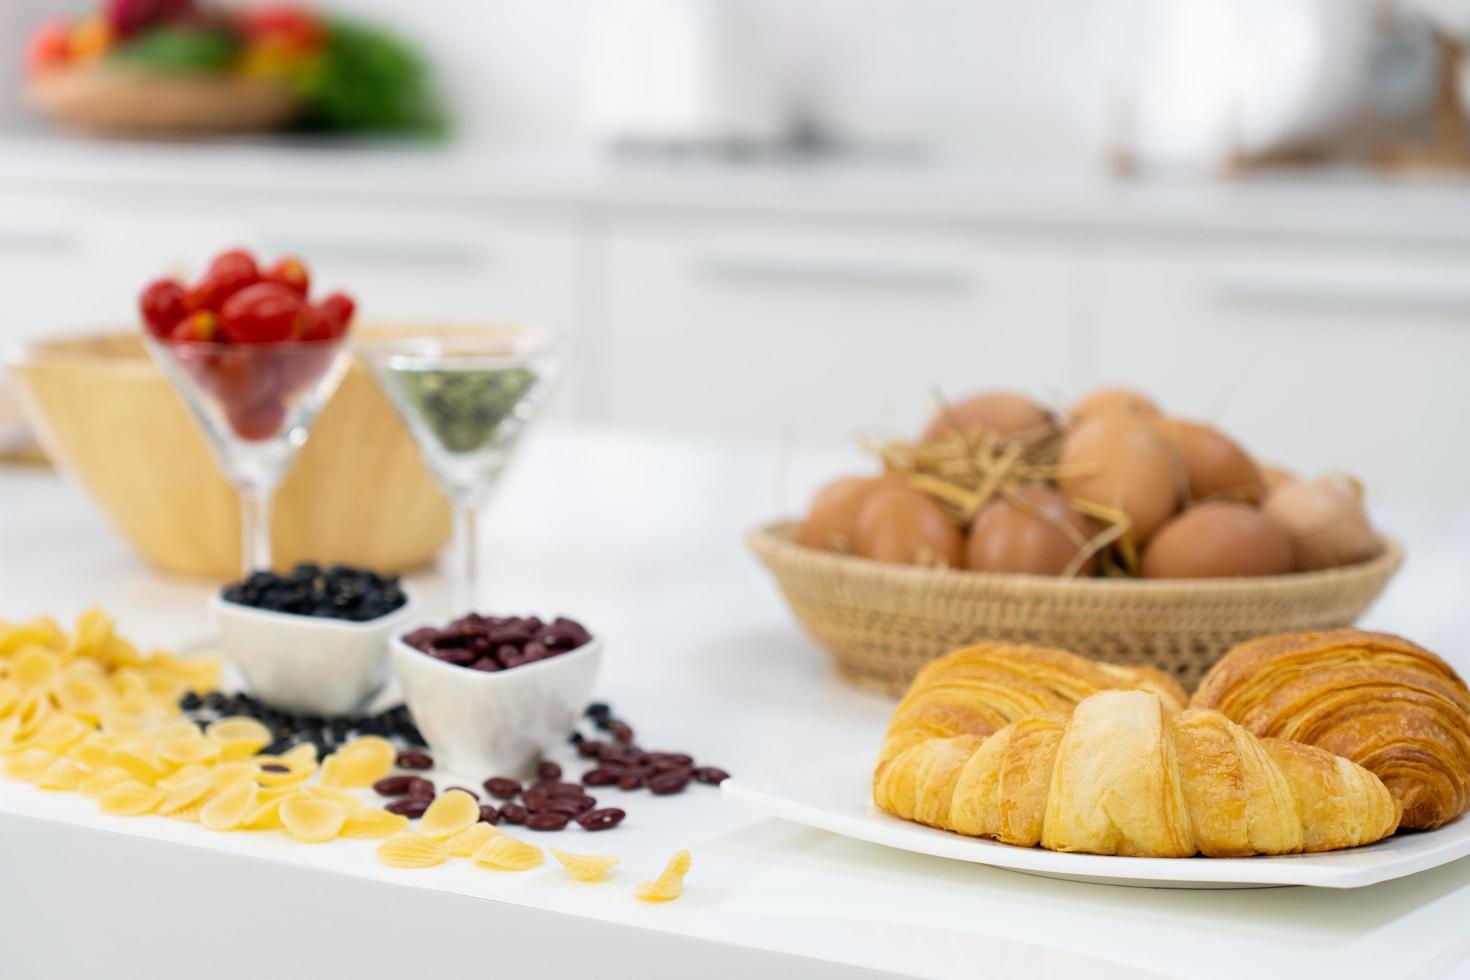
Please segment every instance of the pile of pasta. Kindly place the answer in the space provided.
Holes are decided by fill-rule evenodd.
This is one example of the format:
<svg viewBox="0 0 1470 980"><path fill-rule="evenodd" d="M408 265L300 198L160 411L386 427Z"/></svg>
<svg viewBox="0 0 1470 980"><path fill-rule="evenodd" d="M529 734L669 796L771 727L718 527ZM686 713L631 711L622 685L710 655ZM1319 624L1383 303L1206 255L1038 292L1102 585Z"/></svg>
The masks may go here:
<svg viewBox="0 0 1470 980"><path fill-rule="evenodd" d="M467 792L449 790L437 797L410 833L408 817L368 805L351 791L365 789L394 770L397 752L390 741L373 735L352 740L321 761L313 744L304 742L279 755L258 754L273 738L268 728L252 717L223 717L202 727L183 715L178 702L186 692L206 693L218 688L221 666L216 658L181 658L163 650L145 654L116 633L111 617L96 608L82 613L70 635L49 617L0 625L0 772L45 790L76 792L96 801L101 812L122 816L156 815L196 823L211 831L283 831L300 842L319 843L337 838L380 839L379 862L392 868L428 868L453 857L469 857L482 867L512 871L539 867L544 859L541 849L480 822L479 802ZM657 879L639 884L634 895L643 901L666 901L680 896L690 856L681 850ZM619 861L615 857L551 851L574 880L598 881Z"/></svg>

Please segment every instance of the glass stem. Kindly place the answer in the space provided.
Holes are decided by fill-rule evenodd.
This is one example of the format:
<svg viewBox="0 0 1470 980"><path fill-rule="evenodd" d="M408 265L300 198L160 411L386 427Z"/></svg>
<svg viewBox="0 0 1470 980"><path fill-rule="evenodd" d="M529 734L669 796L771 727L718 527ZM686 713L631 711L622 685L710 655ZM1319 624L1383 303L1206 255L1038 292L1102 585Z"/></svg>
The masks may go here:
<svg viewBox="0 0 1470 980"><path fill-rule="evenodd" d="M271 540L271 504L274 486L243 485L238 488L241 504L241 555L244 575L259 570L268 570L272 568Z"/></svg>
<svg viewBox="0 0 1470 980"><path fill-rule="evenodd" d="M479 564L477 529L479 500L473 495L463 495L453 499L454 525L454 565L451 576L454 616L474 611L478 600Z"/></svg>

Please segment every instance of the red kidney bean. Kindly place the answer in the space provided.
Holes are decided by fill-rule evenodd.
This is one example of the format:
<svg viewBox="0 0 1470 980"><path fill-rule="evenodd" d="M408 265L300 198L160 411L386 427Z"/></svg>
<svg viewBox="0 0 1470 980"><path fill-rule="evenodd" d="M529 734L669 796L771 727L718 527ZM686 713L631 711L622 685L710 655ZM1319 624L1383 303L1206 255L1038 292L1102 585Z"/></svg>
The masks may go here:
<svg viewBox="0 0 1470 980"><path fill-rule="evenodd" d="M382 778L373 784L373 790L380 795L387 797L394 797L406 795L417 776L406 775L394 775Z"/></svg>
<svg viewBox="0 0 1470 980"><path fill-rule="evenodd" d="M445 789L444 792L457 791L469 794L473 798L478 801L480 797L479 794L470 789L462 786L453 786Z"/></svg>
<svg viewBox="0 0 1470 980"><path fill-rule="evenodd" d="M649 763L666 762L671 762L681 766L691 766L694 761L693 757L683 753L659 752L649 754L648 759Z"/></svg>
<svg viewBox="0 0 1470 980"><path fill-rule="evenodd" d="M576 801L578 808L578 812L581 813L594 809L596 806L596 798L589 796L585 796Z"/></svg>
<svg viewBox="0 0 1470 980"><path fill-rule="evenodd" d="M562 799L554 799L547 802L536 810L537 813L547 813L560 814L572 819L584 811L580 800Z"/></svg>
<svg viewBox="0 0 1470 980"><path fill-rule="evenodd" d="M432 800L436 792L432 781L423 777L410 776L408 787L408 795L416 799Z"/></svg>
<svg viewBox="0 0 1470 980"><path fill-rule="evenodd" d="M542 811L529 814L524 822L527 829L539 831L558 831L564 829L570 819L569 815L550 811Z"/></svg>
<svg viewBox="0 0 1470 980"><path fill-rule="evenodd" d="M702 783L717 786L730 777L727 772L717 767L709 766L703 766L693 769L692 774L694 779Z"/></svg>
<svg viewBox="0 0 1470 980"><path fill-rule="evenodd" d="M428 753L414 749L408 749L399 752L395 760L397 768L416 770L427 770L433 768L433 759Z"/></svg>
<svg viewBox="0 0 1470 980"><path fill-rule="evenodd" d="M647 781L648 789L656 795L668 795L684 791L693 776L690 771L685 769L656 774Z"/></svg>
<svg viewBox="0 0 1470 980"><path fill-rule="evenodd" d="M656 772L666 772L680 770L689 768L690 762L681 761L676 756L654 756L648 766Z"/></svg>
<svg viewBox="0 0 1470 980"><path fill-rule="evenodd" d="M501 813L496 807L486 804L480 805L480 822L484 822L493 825L499 824L501 817Z"/></svg>
<svg viewBox="0 0 1470 980"><path fill-rule="evenodd" d="M262 772L283 773L291 771L288 766L283 765L276 763L267 763L260 766Z"/></svg>
<svg viewBox="0 0 1470 980"><path fill-rule="evenodd" d="M521 793L522 789L521 784L515 780L504 777L492 777L485 780L482 784L487 792L492 796L503 799L511 799Z"/></svg>
<svg viewBox="0 0 1470 980"><path fill-rule="evenodd" d="M552 761L542 761L537 768L537 777L543 781L554 781L559 780L562 774L562 769L560 765Z"/></svg>
<svg viewBox="0 0 1470 980"><path fill-rule="evenodd" d="M632 768L624 771L620 776L617 784L620 789L627 791L635 790L644 786L649 774L648 770L640 768Z"/></svg>
<svg viewBox="0 0 1470 980"><path fill-rule="evenodd" d="M412 819L420 817L428 808L430 801L422 798L407 797L388 804L383 808L392 813L403 815Z"/></svg>
<svg viewBox="0 0 1470 980"><path fill-rule="evenodd" d="M552 798L581 798L584 794L583 788L579 783L563 782L550 782L541 784L533 788L542 789Z"/></svg>
<svg viewBox="0 0 1470 980"><path fill-rule="evenodd" d="M586 812L580 815L577 819L578 824L587 831L596 831L610 829L617 826L626 816L625 811L618 808L605 808Z"/></svg>
<svg viewBox="0 0 1470 980"><path fill-rule="evenodd" d="M597 758L600 754L604 746L603 742L596 740L584 740L578 745L577 749L578 755L584 758Z"/></svg>
<svg viewBox="0 0 1470 980"><path fill-rule="evenodd" d="M616 740L625 744L631 743L634 737L634 730L626 723L619 720L614 720L609 722L608 729Z"/></svg>
<svg viewBox="0 0 1470 980"><path fill-rule="evenodd" d="M618 781L618 773L611 769L599 767L590 770L582 775L582 782L586 785L590 786L613 785Z"/></svg>
<svg viewBox="0 0 1470 980"><path fill-rule="evenodd" d="M513 824L524 824L528 817L528 812L525 806L513 803L509 803L500 807L500 815L507 822Z"/></svg>

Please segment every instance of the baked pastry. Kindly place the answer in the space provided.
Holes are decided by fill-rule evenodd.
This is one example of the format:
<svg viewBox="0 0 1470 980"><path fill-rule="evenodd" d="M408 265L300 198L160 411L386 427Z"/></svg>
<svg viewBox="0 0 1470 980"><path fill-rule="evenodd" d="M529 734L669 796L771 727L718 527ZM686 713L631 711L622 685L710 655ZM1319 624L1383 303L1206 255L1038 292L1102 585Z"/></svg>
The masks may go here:
<svg viewBox="0 0 1470 980"><path fill-rule="evenodd" d="M1017 720L1046 712L1068 712L1077 702L1101 690L1139 687L1157 692L1171 708L1184 708L1187 697L1182 687L1165 673L1148 667L1125 667L1099 663L1060 649L1011 644L989 643L958 649L927 665L916 677L892 716L880 757L885 759L920 741L959 735L988 735Z"/></svg>
<svg viewBox="0 0 1470 980"><path fill-rule="evenodd" d="M1190 704L1217 709L1253 733L1296 740L1347 757L1378 775L1403 807L1403 828L1431 829L1457 817L1470 806L1470 690L1450 666L1434 654L1405 639L1389 634L1342 629L1271 636L1236 645L1205 677Z"/></svg>
<svg viewBox="0 0 1470 980"><path fill-rule="evenodd" d="M1069 715L1054 713L1023 718L987 737L968 735L931 739L912 745L879 765L874 780L875 804L896 816L967 835L989 837L1010 844L1084 853L1159 857L1238 856L1331 850L1370 843L1394 833L1400 808L1378 777L1344 758L1297 742L1255 736L1208 708L1175 712L1153 691L1113 690L1086 697Z"/></svg>

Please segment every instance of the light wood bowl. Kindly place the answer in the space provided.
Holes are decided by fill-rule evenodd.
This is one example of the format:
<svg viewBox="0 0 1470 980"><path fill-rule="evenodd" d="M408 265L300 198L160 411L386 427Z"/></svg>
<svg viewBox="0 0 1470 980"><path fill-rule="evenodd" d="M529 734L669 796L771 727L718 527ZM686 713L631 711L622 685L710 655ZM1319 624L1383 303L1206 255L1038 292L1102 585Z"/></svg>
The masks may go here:
<svg viewBox="0 0 1470 980"><path fill-rule="evenodd" d="M237 577L240 569L239 506L235 491L220 473L200 431L179 396L148 357L135 333L108 333L39 342L17 350L7 362L28 421L52 460L82 485L123 536L153 565L171 572L220 580ZM366 368L355 360L337 391L318 417L306 442L274 499L273 554L278 568L300 561L343 562L384 572L400 572L428 562L450 535L450 507L424 466L410 435Z"/></svg>
<svg viewBox="0 0 1470 980"><path fill-rule="evenodd" d="M282 128L296 116L300 106L296 93L280 82L227 73L159 74L105 67L85 67L47 71L29 82L26 99L34 108L61 123L84 132L113 136L188 136L269 131Z"/></svg>

